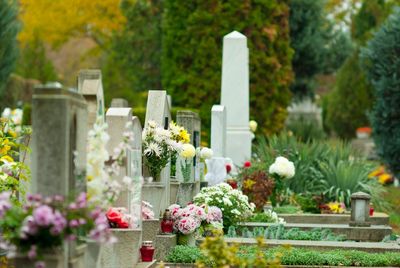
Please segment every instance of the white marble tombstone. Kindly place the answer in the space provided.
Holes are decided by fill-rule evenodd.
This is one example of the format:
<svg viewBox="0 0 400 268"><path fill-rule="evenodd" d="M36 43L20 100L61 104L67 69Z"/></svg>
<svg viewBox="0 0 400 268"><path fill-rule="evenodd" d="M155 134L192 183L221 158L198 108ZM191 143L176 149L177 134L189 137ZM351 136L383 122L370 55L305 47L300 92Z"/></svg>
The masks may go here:
<svg viewBox="0 0 400 268"><path fill-rule="evenodd" d="M244 161L251 159L251 144L252 136L249 127L249 51L247 45L247 37L235 30L224 37L223 42L222 76L221 93L221 105L225 106L227 111L227 123L226 146L226 156L232 159L236 165L242 165Z"/></svg>
<svg viewBox="0 0 400 268"><path fill-rule="evenodd" d="M153 206L154 211L156 218L169 206L170 194L170 164L168 164L167 167L162 170L161 175L161 179L160 183L145 183L143 187L143 200L150 202ZM149 121L155 121L159 125L167 129L171 120L171 113L166 91L160 90L150 90L148 93L148 97L146 110L145 123L146 127Z"/></svg>
<svg viewBox="0 0 400 268"><path fill-rule="evenodd" d="M104 122L104 110L105 112L104 103L104 97L102 81L102 75L100 70L92 69L94 70L80 70L78 77L78 92L82 94L85 99L87 103L88 115L88 130L92 129L95 122L96 122L97 118L101 118L102 122Z"/></svg>
<svg viewBox="0 0 400 268"><path fill-rule="evenodd" d="M107 145L107 150L110 156L114 155L114 149L117 148L120 143L123 142L124 134L126 130L126 124L132 120L132 108L109 108L106 114L106 122L108 125L108 132L110 139ZM122 190L118 198L113 205L115 207L124 207L130 210L130 200L131 198L129 189L122 189ZM124 165L120 167L120 171L118 175L113 175L115 176L113 179L123 186L123 178L128 175L128 168L127 161L125 161ZM126 160L128 157L126 153Z"/></svg>
<svg viewBox="0 0 400 268"><path fill-rule="evenodd" d="M211 148L213 151L215 157L226 157L226 108L221 105L213 105L211 112Z"/></svg>

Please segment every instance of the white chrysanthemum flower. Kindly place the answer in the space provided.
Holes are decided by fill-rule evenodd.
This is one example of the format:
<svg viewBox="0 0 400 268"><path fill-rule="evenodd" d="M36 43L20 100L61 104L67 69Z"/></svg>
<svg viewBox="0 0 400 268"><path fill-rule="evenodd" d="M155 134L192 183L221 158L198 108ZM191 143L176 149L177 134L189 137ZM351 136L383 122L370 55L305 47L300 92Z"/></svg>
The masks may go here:
<svg viewBox="0 0 400 268"><path fill-rule="evenodd" d="M144 150L144 154L148 156L150 156L154 154L157 156L160 156L161 152L161 148L160 147L157 143L153 142L151 142L146 146L148 147Z"/></svg>
<svg viewBox="0 0 400 268"><path fill-rule="evenodd" d="M184 158L189 159L193 158L196 154L196 150L194 146L190 144L183 144L182 147L182 151L180 152L180 156Z"/></svg>
<svg viewBox="0 0 400 268"><path fill-rule="evenodd" d="M209 148L205 147L201 149L200 153L200 157L203 159L211 159L213 156L213 150Z"/></svg>
<svg viewBox="0 0 400 268"><path fill-rule="evenodd" d="M251 131L251 132L255 133L257 129L258 125L258 124L255 120L251 120L249 123L249 127Z"/></svg>
<svg viewBox="0 0 400 268"><path fill-rule="evenodd" d="M148 126L152 128L156 128L157 127L157 123L155 121L151 120L149 121L148 122Z"/></svg>

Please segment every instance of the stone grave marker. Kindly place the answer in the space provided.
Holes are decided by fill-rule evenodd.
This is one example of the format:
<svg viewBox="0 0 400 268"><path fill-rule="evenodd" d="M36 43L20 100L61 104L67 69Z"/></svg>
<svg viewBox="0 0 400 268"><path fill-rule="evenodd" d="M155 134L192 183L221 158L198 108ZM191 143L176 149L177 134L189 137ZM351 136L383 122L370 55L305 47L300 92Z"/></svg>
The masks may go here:
<svg viewBox="0 0 400 268"><path fill-rule="evenodd" d="M72 196L86 190L86 180L85 176L86 166L86 143L87 111L86 102L83 96L76 91L64 88L59 84L38 85L34 90L32 112L32 167L32 182L31 189L33 193L39 193L45 196L59 195ZM84 244L68 243L63 247L64 257L63 267L84 267L84 256L86 245Z"/></svg>
<svg viewBox="0 0 400 268"><path fill-rule="evenodd" d="M213 151L215 157L226 157L226 108L221 105L213 105L211 112L211 148Z"/></svg>
<svg viewBox="0 0 400 268"><path fill-rule="evenodd" d="M251 158L251 144L252 136L249 127L249 51L247 45L247 37L236 31L234 31L223 37L222 81L221 88L221 105L225 105L227 112L226 154L227 157L231 158L236 165L242 166L243 162Z"/></svg>
<svg viewBox="0 0 400 268"><path fill-rule="evenodd" d="M88 130L92 129L95 122L99 117L104 123L104 115L105 111L104 104L104 99L101 70L91 69L93 70L80 70L78 77L78 92L82 94L85 99L87 103L88 115Z"/></svg>
<svg viewBox="0 0 400 268"><path fill-rule="evenodd" d="M128 108L129 106L129 104L127 100L122 98L113 98L111 102L111 103L110 107L117 108Z"/></svg>
<svg viewBox="0 0 400 268"><path fill-rule="evenodd" d="M157 182L149 183L146 182L143 187L143 199L153 205L154 213L158 218L164 210L169 207L170 193L170 164L168 164L167 167L162 170L161 175L161 180L158 184ZM166 129L168 129L171 118L171 114L166 91L160 90L150 90L148 93L148 97L146 109L145 124L146 127L149 121L153 121Z"/></svg>

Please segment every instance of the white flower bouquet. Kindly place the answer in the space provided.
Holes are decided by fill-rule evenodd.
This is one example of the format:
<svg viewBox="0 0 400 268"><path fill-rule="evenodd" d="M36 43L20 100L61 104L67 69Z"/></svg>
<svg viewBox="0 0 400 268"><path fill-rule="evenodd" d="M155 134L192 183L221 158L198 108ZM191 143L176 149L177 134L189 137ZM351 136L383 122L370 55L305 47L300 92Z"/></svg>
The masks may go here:
<svg viewBox="0 0 400 268"><path fill-rule="evenodd" d="M275 186L274 188L270 199L273 206L275 206L279 204L279 197L280 193L284 190L284 180L292 178L295 174L295 168L294 163L285 158L285 157L280 156L276 158L274 163L269 167L269 174L274 178L275 182Z"/></svg>
<svg viewBox="0 0 400 268"><path fill-rule="evenodd" d="M226 230L229 226L234 225L244 219L251 215L254 210L255 206L254 204L248 202L248 197L241 192L240 190L234 189L228 184L224 183L220 183L220 184L210 187L203 188L199 194L194 197L194 203L198 205L205 204L209 206L215 206L221 209L223 216L223 221L224 227Z"/></svg>

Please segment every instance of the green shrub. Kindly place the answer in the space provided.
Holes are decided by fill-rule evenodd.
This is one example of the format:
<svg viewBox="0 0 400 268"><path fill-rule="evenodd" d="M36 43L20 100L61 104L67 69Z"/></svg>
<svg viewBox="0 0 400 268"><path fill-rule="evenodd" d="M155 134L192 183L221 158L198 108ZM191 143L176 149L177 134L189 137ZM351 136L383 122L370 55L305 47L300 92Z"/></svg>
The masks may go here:
<svg viewBox="0 0 400 268"><path fill-rule="evenodd" d="M400 115L399 111L400 95L399 87L400 81L400 45L399 41L400 35L400 9L397 9L388 19L362 51L363 66L367 73L369 81L372 83L376 100L371 115L371 119L373 130L373 137L376 145L377 151L383 161L398 178L400 175L400 138Z"/></svg>
<svg viewBox="0 0 400 268"><path fill-rule="evenodd" d="M250 89L251 117L257 121L261 130L267 133L274 133L283 128L287 112L286 108L290 101L290 94L289 85L292 79L291 62L292 50L289 44L289 26L288 21L289 11L286 1L268 0L255 1L251 3L233 0L225 1L218 0L208 1L197 0L191 1L182 1L166 0L164 6L162 45L162 86L171 93L174 105L200 108L200 114L204 128L209 130L210 122L210 113L212 105L220 102L222 43L223 36L234 30L241 32L248 37L250 77Z"/></svg>
<svg viewBox="0 0 400 268"><path fill-rule="evenodd" d="M295 214L301 212L301 209L297 206L287 205L283 205L285 206L276 207L272 210L275 212L279 214Z"/></svg>
<svg viewBox="0 0 400 268"><path fill-rule="evenodd" d="M196 261L197 260L203 256L199 248L192 246L177 245L170 251L166 257L166 261L174 263L195 263Z"/></svg>
<svg viewBox="0 0 400 268"><path fill-rule="evenodd" d="M309 142L315 140L321 140L325 138L326 136L321 126L319 126L317 122L312 120L308 120L304 118L299 118L298 120L294 121L291 122L286 125L287 130L291 131L295 137L304 142Z"/></svg>
<svg viewBox="0 0 400 268"><path fill-rule="evenodd" d="M2 98L4 93L3 92L4 87L6 84L9 76L14 68L17 57L18 50L17 41L16 37L18 32L19 26L18 22L17 17L18 12L17 1L13 0L0 0L0 63L0 98Z"/></svg>

